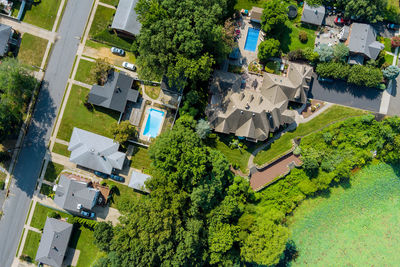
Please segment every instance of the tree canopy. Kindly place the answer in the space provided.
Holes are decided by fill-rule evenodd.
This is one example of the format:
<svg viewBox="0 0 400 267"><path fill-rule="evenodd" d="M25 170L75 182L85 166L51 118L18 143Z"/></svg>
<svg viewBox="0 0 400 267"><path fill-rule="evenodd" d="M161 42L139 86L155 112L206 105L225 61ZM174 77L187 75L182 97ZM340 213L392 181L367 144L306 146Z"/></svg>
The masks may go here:
<svg viewBox="0 0 400 267"><path fill-rule="evenodd" d="M279 54L280 43L278 40L272 39L267 39L260 43L259 47L258 48L258 57L261 61L266 62L269 58L280 55Z"/></svg>
<svg viewBox="0 0 400 267"><path fill-rule="evenodd" d="M337 6L345 11L345 16L349 18L355 18L359 20L362 20L367 22L374 23L384 20L384 16L388 4L388 0L337 0Z"/></svg>
<svg viewBox="0 0 400 267"><path fill-rule="evenodd" d="M264 8L262 16L261 21L262 28L265 33L270 36L279 36L282 34L283 30L286 26L285 24L288 19L287 11L286 9L286 5L283 1L277 0L266 1Z"/></svg>

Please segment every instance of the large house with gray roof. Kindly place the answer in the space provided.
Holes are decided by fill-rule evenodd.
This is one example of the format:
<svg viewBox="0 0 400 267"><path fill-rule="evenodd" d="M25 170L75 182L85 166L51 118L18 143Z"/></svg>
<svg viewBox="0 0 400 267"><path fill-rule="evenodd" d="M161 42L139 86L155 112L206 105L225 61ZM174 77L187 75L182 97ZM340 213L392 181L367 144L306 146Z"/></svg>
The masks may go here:
<svg viewBox="0 0 400 267"><path fill-rule="evenodd" d="M11 27L3 24L0 24L0 57L4 57L7 53L9 50L9 44L12 43L16 44L16 42L12 37L13 31Z"/></svg>
<svg viewBox="0 0 400 267"><path fill-rule="evenodd" d="M325 14L325 7L321 5L316 7L308 5L306 2L304 2L303 11L301 19L301 22L304 23L313 25L320 26L324 24Z"/></svg>
<svg viewBox="0 0 400 267"><path fill-rule="evenodd" d="M348 45L350 51L349 64L363 64L364 60L368 60L371 59L376 60L381 50L384 49L384 45L376 40L376 32L374 28L369 24L357 23L352 23L349 36Z"/></svg>
<svg viewBox="0 0 400 267"><path fill-rule="evenodd" d="M60 177L58 184L54 186L55 195L54 196L54 201L56 205L65 210L71 213L79 214L82 209L87 210L91 210L99 201L100 191L90 186L88 182L80 180L75 179L64 174L63 173Z"/></svg>
<svg viewBox="0 0 400 267"><path fill-rule="evenodd" d="M73 225L69 223L59 220L52 218L47 218L43 229L43 233L41 237L40 243L36 254L35 261L46 265L58 267L62 265L68 245L71 235L73 229Z"/></svg>
<svg viewBox="0 0 400 267"><path fill-rule="evenodd" d="M269 134L278 131L281 126L295 122L295 111L289 110L287 105L291 102L300 103L306 103L307 99L307 94L311 80L312 68L307 65L291 63L286 76L277 75L268 73L264 74L260 88L254 89L243 86L246 82L242 75L220 71L216 71L210 86L210 90L212 95L210 102L206 109L208 120L211 126L216 132L235 135L254 142L267 140Z"/></svg>
<svg viewBox="0 0 400 267"><path fill-rule="evenodd" d="M115 169L121 170L125 160L125 154L118 151L120 144L109 138L74 127L71 138L69 142L68 150L71 151L70 161L80 166L84 167L107 174L111 174L114 168Z"/></svg>
<svg viewBox="0 0 400 267"><path fill-rule="evenodd" d="M120 33L124 35L135 36L140 33L141 25L138 20L138 16L135 10L135 7L138 1L139 0L120 0L112 23L111 28Z"/></svg>
<svg viewBox="0 0 400 267"><path fill-rule="evenodd" d="M97 84L93 85L89 93L88 98L88 102L94 105L103 107L120 112L124 112L128 101L135 103L137 102L139 94L138 90L134 89L133 86L134 79L125 73L123 72L118 72L112 71L108 76L106 83L102 86Z"/></svg>

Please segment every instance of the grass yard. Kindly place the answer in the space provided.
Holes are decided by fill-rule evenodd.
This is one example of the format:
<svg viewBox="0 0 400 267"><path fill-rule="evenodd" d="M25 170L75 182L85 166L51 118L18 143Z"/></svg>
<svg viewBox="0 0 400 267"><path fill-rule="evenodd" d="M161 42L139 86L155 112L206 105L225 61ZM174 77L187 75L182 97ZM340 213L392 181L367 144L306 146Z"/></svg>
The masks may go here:
<svg viewBox="0 0 400 267"><path fill-rule="evenodd" d="M112 138L112 134L110 132L110 128L113 123L117 122L120 115L118 112L99 107L95 107L91 112L84 105L85 99L90 90L86 88L75 85L72 85L71 91L62 120L57 137L62 140L69 141L74 127L77 127L86 130L108 137Z"/></svg>
<svg viewBox="0 0 400 267"><path fill-rule="evenodd" d="M52 30L57 14L61 1L62 0L42 0L38 3L27 4L25 8L24 14L22 18L22 21L27 23L32 24L50 31Z"/></svg>
<svg viewBox="0 0 400 267"><path fill-rule="evenodd" d="M115 12L115 10L104 6L98 5L96 11L89 33L89 36L92 37L106 29L108 25L112 23L112 18Z"/></svg>
<svg viewBox="0 0 400 267"><path fill-rule="evenodd" d="M315 32L315 30L305 28L300 25L300 23L293 23L289 20L286 25L287 25L286 31L285 31L280 39L281 47L281 48L284 53L289 53L287 52L292 51L299 48L303 49L307 47L314 49L315 37L316 37ZM306 32L308 37L308 41L306 43L302 43L299 39L299 35L300 31L304 31Z"/></svg>
<svg viewBox="0 0 400 267"><path fill-rule="evenodd" d="M396 266L400 261L400 255L397 251L400 246L400 210L400 185L399 166L394 167L384 164L376 164L365 168L358 173L350 180L350 184L342 187L332 188L327 194L306 200L295 210L293 217L289 218L289 225L292 231L292 239L295 243L299 254L298 258L289 266L332 266L332 262L336 266Z"/></svg>
<svg viewBox="0 0 400 267"><path fill-rule="evenodd" d="M119 0L101 0L100 2L114 6L117 6L119 2Z"/></svg>
<svg viewBox="0 0 400 267"><path fill-rule="evenodd" d="M54 153L59 154L64 156L69 157L71 153L68 149L68 146L64 145L65 144L55 143L52 151Z"/></svg>
<svg viewBox="0 0 400 267"><path fill-rule="evenodd" d="M157 99L159 96L161 90L161 86L154 86L147 85L143 86L145 87L145 92L149 97L153 99Z"/></svg>
<svg viewBox="0 0 400 267"><path fill-rule="evenodd" d="M306 123L301 124L292 132L288 132L282 135L281 137L271 144L271 146L265 150L260 151L254 158L254 162L258 165L262 165L275 159L280 156L284 154L291 149L292 145L291 140L294 138L304 136L313 132L317 131L331 123L339 121L349 117L362 115L367 113L366 111L335 105L330 108L310 121Z"/></svg>
<svg viewBox="0 0 400 267"><path fill-rule="evenodd" d="M69 244L69 247L74 248L80 250L80 255L76 267L82 267L93 266L96 261L101 257L105 256L105 253L100 251L100 249L94 244L94 240L93 231L90 230L82 226L78 228L78 227L74 226L74 227Z"/></svg>
<svg viewBox="0 0 400 267"><path fill-rule="evenodd" d="M384 43L385 47L384 50L390 52L394 53L395 49L393 47L392 49L391 40L390 38L384 38Z"/></svg>
<svg viewBox="0 0 400 267"><path fill-rule="evenodd" d="M19 49L18 56L19 61L27 65L31 65L40 68L45 52L48 42L48 40L37 37L28 33L24 33L22 37L21 44Z"/></svg>
<svg viewBox="0 0 400 267"><path fill-rule="evenodd" d="M389 54L385 54L385 62L389 63L390 64L394 63L393 62L394 56Z"/></svg>
<svg viewBox="0 0 400 267"><path fill-rule="evenodd" d="M140 170L145 173L148 173L150 168L151 162L151 160L148 154L148 149L144 147L140 146L135 146L132 157L131 158L131 162L130 166L136 169Z"/></svg>
<svg viewBox="0 0 400 267"><path fill-rule="evenodd" d="M78 68L74 79L81 82L91 85L96 83L96 79L94 75L92 75L91 70L97 65L95 64L97 63L82 59L79 62Z"/></svg>
<svg viewBox="0 0 400 267"><path fill-rule="evenodd" d="M133 197L137 197L141 195L133 190L135 189L133 189L120 183L115 182L109 179L105 179L107 180L104 180L108 186L114 185L118 189L114 189L113 193L112 198L109 203L111 208L116 208L118 209L119 204L125 202L126 199L129 199Z"/></svg>
<svg viewBox="0 0 400 267"><path fill-rule="evenodd" d="M26 255L30 257L33 263L36 256L37 250L38 249L41 237L41 234L37 232L30 230L29 230L27 234L27 235L24 247L22 253L24 255Z"/></svg>
<svg viewBox="0 0 400 267"><path fill-rule="evenodd" d="M234 8L239 11L242 9L247 9L250 11L253 6L259 7L263 7L264 3L268 1L266 0L238 0Z"/></svg>
<svg viewBox="0 0 400 267"><path fill-rule="evenodd" d="M45 222L47 218L47 213L50 211L55 211L59 213L63 218L72 218L72 215L67 214L42 205L38 203L37 203L35 207L34 213L32 218L30 226L31 226L40 230L44 228Z"/></svg>
<svg viewBox="0 0 400 267"><path fill-rule="evenodd" d="M105 49L110 50L110 49L112 46L98 42L90 40L87 40L85 44L86 46L100 50L100 54L101 52L101 50ZM126 61L131 63L135 63L136 61L136 57L132 52L126 51L125 50L125 56L120 58L123 58L125 62Z"/></svg>
<svg viewBox="0 0 400 267"><path fill-rule="evenodd" d="M51 197L49 196L54 193L53 192L52 186L48 185L43 183L41 186L40 191L40 193L49 197Z"/></svg>
<svg viewBox="0 0 400 267"><path fill-rule="evenodd" d="M60 164L56 163L50 161L47 166L44 178L47 181L51 182L55 182L55 181L64 168L64 166Z"/></svg>

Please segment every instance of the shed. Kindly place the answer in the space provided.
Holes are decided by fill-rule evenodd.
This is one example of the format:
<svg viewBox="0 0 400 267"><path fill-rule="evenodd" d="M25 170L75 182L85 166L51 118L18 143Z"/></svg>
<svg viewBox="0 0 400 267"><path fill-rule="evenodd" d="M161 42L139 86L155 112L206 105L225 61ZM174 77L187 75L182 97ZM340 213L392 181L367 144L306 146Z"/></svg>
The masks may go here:
<svg viewBox="0 0 400 267"><path fill-rule="evenodd" d="M135 10L136 3L140 0L120 0L113 20L111 28L112 28L119 32L129 35L138 35L141 29L141 25L138 20L138 16Z"/></svg>
<svg viewBox="0 0 400 267"><path fill-rule="evenodd" d="M131 175L130 181L128 186L137 190L145 192L149 192L149 190L145 188L145 181L146 181L151 178L151 176L146 174L140 173L142 172L133 171Z"/></svg>
<svg viewBox="0 0 400 267"><path fill-rule="evenodd" d="M318 26L320 26L324 23L325 13L325 7L323 6L314 7L309 5L306 3L304 3L303 12L301 19L301 22Z"/></svg>

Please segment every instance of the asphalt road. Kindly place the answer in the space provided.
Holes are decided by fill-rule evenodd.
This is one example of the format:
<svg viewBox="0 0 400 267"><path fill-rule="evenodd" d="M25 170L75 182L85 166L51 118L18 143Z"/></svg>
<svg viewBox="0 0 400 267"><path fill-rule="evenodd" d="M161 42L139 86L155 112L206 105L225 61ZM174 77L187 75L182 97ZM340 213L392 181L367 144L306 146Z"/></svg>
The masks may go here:
<svg viewBox="0 0 400 267"><path fill-rule="evenodd" d="M64 14L59 27L59 37L55 44L48 63L48 67L44 77L44 80L34 112L33 119L23 143L20 154L13 173L14 177L11 184L9 198L5 201L4 214L0 222L0 266L3 267L11 266L14 259L30 203L41 168L42 163L46 152L46 146L51 136L52 129L59 109L81 37L83 33L94 0L69 0L65 9Z"/></svg>
<svg viewBox="0 0 400 267"><path fill-rule="evenodd" d="M361 109L379 112L381 101L382 95L382 91L374 88L369 88L359 87L352 85L348 84L343 81L335 81L332 83L323 82L319 82L315 76L308 96L311 98L329 102L351 107L359 108Z"/></svg>

